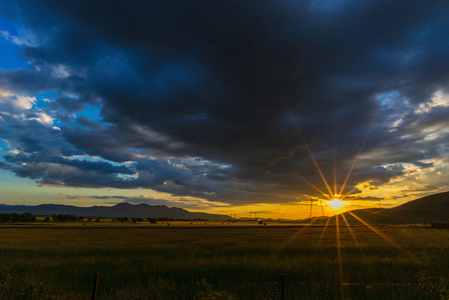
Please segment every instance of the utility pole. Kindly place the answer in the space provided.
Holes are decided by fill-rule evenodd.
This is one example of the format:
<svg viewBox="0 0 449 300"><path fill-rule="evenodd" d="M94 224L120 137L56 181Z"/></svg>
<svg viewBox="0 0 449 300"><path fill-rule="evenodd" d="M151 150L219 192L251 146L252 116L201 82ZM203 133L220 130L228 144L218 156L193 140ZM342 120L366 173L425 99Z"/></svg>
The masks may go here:
<svg viewBox="0 0 449 300"><path fill-rule="evenodd" d="M310 221L312 218L312 212L313 200L314 199L310 198L311 203L309 204L311 205L310 208Z"/></svg>
<svg viewBox="0 0 449 300"><path fill-rule="evenodd" d="M323 221L325 218L324 210L321 198L320 200L320 204L323 216Z"/></svg>

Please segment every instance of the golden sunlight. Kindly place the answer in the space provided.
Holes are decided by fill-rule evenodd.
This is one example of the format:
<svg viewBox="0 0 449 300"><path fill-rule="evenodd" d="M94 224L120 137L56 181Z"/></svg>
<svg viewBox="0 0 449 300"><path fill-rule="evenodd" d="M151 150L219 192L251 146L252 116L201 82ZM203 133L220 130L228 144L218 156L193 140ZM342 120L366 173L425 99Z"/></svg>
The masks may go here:
<svg viewBox="0 0 449 300"><path fill-rule="evenodd" d="M331 200L333 201L328 201L325 203L329 205L335 210L339 210L342 206L347 205L347 202L336 199Z"/></svg>

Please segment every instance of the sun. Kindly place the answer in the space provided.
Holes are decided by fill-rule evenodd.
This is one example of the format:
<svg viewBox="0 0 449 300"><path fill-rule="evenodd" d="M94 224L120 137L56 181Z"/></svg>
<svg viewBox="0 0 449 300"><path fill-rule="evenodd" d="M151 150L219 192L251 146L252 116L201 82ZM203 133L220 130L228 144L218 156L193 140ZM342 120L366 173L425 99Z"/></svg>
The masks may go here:
<svg viewBox="0 0 449 300"><path fill-rule="evenodd" d="M329 205L335 210L339 210L342 206L347 205L347 202L342 201L337 199L333 199L332 201L328 201L325 203Z"/></svg>

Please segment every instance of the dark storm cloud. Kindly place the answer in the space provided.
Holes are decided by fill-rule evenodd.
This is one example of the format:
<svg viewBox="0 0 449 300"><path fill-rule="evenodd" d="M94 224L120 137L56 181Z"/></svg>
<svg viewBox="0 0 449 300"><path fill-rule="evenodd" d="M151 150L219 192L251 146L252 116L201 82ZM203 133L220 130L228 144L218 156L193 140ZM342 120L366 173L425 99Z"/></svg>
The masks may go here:
<svg viewBox="0 0 449 300"><path fill-rule="evenodd" d="M419 167L426 168L433 167L434 165L434 163L430 162L432 163L423 163L425 162L415 161L417 162L413 162L413 164Z"/></svg>
<svg viewBox="0 0 449 300"><path fill-rule="evenodd" d="M449 6L442 2L410 1L378 1L337 4L331 1L169 1L138 1L23 1L6 7L4 16L41 36L41 44L22 46L24 55L32 62L29 70L1 71L1 87L26 95L55 90L60 96L46 107L57 120L65 122L56 135L60 143L46 145L51 131L42 129L44 136L34 135L42 126L37 124L31 128L16 128L17 135L10 138L26 153L39 152L33 166L15 164L13 170L20 176L38 179L42 182L77 186L148 187L178 195L200 195L210 200L237 203L298 201L298 193L311 194L317 193L305 180L327 192L301 138L305 138L323 171L330 181L335 157L340 185L363 144L364 148L348 183L348 190L361 181L374 179L383 183L403 174L403 162L426 168L432 163L419 161L435 158L447 153L446 135L440 130L448 125L447 108L434 107L422 115L416 112L421 104L428 103L436 91L447 92L449 73L448 43L449 29ZM64 152L69 155L87 154L118 163L134 162L133 167L117 167L107 163L76 163L54 158ZM84 116L73 119L73 114L84 109L86 104L101 105L101 123ZM433 139L424 139L431 128L437 133ZM179 164L163 162L168 158L178 158ZM138 174L134 177L120 177L119 174ZM153 159L139 159L150 155ZM73 168L77 175L69 175Z"/></svg>

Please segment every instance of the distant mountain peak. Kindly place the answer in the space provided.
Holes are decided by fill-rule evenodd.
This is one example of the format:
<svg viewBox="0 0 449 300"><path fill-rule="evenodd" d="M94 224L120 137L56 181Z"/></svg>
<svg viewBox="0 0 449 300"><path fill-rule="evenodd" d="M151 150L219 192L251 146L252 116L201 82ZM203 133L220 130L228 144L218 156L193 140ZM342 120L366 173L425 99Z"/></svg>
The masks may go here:
<svg viewBox="0 0 449 300"><path fill-rule="evenodd" d="M190 212L184 209L175 207L168 207L164 205L149 205L144 203L134 204L124 202L111 206L103 206L81 207L58 204L43 204L35 206L11 205L0 205L0 213L7 213L18 212L16 213L30 212L36 215L41 215L50 216L56 214L70 214L85 217L124 217L155 218L188 219L228 220L232 217L225 215L202 213L204 212Z"/></svg>
<svg viewBox="0 0 449 300"><path fill-rule="evenodd" d="M115 205L113 206L115 207L119 207L132 206L132 204L125 202L121 202L123 203L119 203Z"/></svg>

